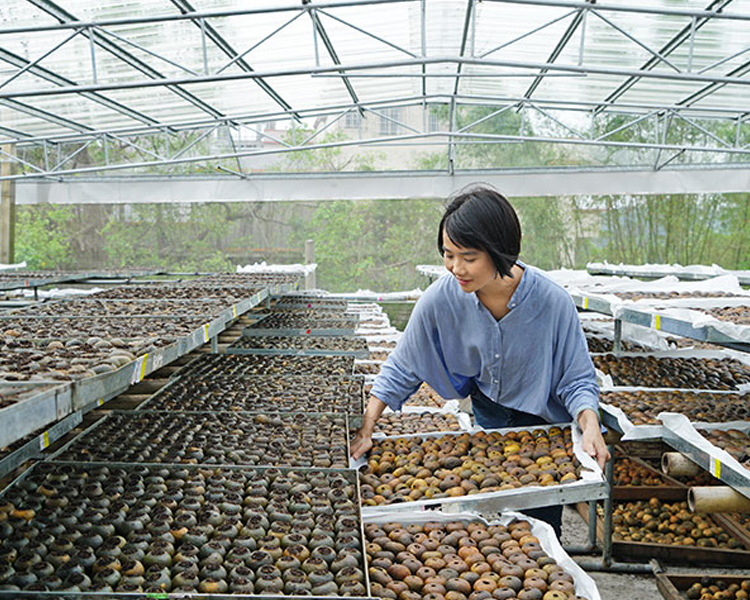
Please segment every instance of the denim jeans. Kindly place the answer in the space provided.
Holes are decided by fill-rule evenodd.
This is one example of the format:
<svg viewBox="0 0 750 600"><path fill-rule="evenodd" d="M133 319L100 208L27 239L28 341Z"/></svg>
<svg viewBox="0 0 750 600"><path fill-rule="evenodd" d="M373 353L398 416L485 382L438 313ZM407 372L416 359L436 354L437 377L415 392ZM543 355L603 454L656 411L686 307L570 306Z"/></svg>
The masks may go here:
<svg viewBox="0 0 750 600"><path fill-rule="evenodd" d="M546 424L546 422L538 416L502 406L490 400L474 385L471 395L473 410L476 424L486 429L520 427ZM521 511L526 515L546 522L552 526L559 539L561 535L562 513L562 506L552 506L535 509L529 509Z"/></svg>

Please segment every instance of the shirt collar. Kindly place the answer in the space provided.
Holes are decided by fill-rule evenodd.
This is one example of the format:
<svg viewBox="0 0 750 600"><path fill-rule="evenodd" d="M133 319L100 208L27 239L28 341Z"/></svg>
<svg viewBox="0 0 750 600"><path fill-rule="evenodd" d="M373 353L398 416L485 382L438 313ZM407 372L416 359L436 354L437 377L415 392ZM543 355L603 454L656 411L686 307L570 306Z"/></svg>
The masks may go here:
<svg viewBox="0 0 750 600"><path fill-rule="evenodd" d="M508 308L512 310L523 301L528 294L533 284L533 272L531 268L521 261L517 259L516 263L523 268L523 273L520 281L516 289L510 299L508 304ZM481 302L476 293L473 293L475 303L477 307L481 307L485 306Z"/></svg>

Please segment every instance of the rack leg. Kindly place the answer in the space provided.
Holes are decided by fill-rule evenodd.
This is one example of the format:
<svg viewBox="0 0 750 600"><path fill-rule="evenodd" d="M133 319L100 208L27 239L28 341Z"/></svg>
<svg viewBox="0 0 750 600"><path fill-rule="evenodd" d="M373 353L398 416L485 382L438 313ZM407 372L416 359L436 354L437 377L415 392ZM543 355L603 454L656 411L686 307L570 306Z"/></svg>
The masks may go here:
<svg viewBox="0 0 750 600"><path fill-rule="evenodd" d="M605 567L609 567L612 563L612 517L613 509L612 492L614 485L614 465L615 447L609 444L608 449L612 458L605 464L605 476L608 484L609 492L604 501L603 547L602 558L602 563Z"/></svg>
<svg viewBox="0 0 750 600"><path fill-rule="evenodd" d="M622 336L622 319L615 319L614 324L614 352L617 353L621 352L622 346L621 340Z"/></svg>
<svg viewBox="0 0 750 600"><path fill-rule="evenodd" d="M215 335L210 339L211 345L211 352L214 353L218 353L218 337L219 336Z"/></svg>

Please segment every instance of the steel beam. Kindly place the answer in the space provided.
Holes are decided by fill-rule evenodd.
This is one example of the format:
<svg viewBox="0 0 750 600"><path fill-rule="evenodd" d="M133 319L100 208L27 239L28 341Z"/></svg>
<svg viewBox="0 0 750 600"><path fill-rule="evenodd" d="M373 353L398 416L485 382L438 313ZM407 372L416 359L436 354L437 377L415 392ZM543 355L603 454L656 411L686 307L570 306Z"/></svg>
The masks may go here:
<svg viewBox="0 0 750 600"><path fill-rule="evenodd" d="M321 21L317 14L316 10L312 9L308 13L313 23L315 30L320 37L330 57L334 64L340 67L342 64L328 35ZM358 106L361 115L363 113L359 107L360 101L350 81L346 76L344 68L336 71L342 75L342 81L346 88L354 104Z"/></svg>
<svg viewBox="0 0 750 600"><path fill-rule="evenodd" d="M692 34L696 32L709 22L713 15L700 17L693 16L690 24L685 26L659 49L659 54L663 56L668 56L686 41L690 39ZM605 98L605 103L598 107L595 111L599 112L612 103L617 101L620 97L637 83L641 78L637 76L630 76ZM706 12L719 12L734 0L712 0L705 9ZM650 70L659 64L660 60L655 56L653 56L642 65L639 70Z"/></svg>
<svg viewBox="0 0 750 600"><path fill-rule="evenodd" d="M550 54L546 63L554 63L560 55L576 31L583 21L585 13L588 9L581 9L575 15L555 47ZM544 77L548 73L548 69L543 69L530 85L524 94L524 98L530 98L541 83ZM594 0L585 0L593 4Z"/></svg>
<svg viewBox="0 0 750 600"><path fill-rule="evenodd" d="M339 63L329 67L319 67L295 68L227 74L190 77L152 79L130 82L126 82L45 89L22 90L10 93L0 91L0 98L36 97L71 94L87 91L101 92L109 90L142 89L157 87L168 87L172 89L183 89L179 86L195 83L230 82L240 80L333 73L339 73L346 82L346 72L428 65L457 64L490 67L505 67L536 70L545 70L568 73L626 76L634 75L654 80L675 81L694 83L750 86L750 79L732 74L725 76L713 76L695 73L657 72L653 71L643 72L626 68L611 68L586 65L567 65L510 60L480 59L451 56L443 56L392 61L345 64Z"/></svg>
<svg viewBox="0 0 750 600"><path fill-rule="evenodd" d="M65 170L56 168L49 171L37 166L36 172L11 176L7 178L20 180L52 176L58 178L66 176L142 168L156 166L167 166L194 163L203 164L242 157L253 157L291 153L303 150L318 150L334 148L381 146L392 144L430 142L432 146L448 137L449 158L455 158L455 144L479 143L483 144L533 142L556 144L621 148L650 148L658 151L679 152L703 152L750 157L750 147L710 147L680 144L671 144L658 140L650 144L639 142L622 142L583 138L581 134L571 130L572 138L490 134L470 132L456 133L454 124L451 131L418 133L354 140L340 140L323 143L300 145L278 148L263 148L223 153L166 159L156 156L154 160L146 160L138 162L107 164L73 168ZM449 166L449 170L455 168L455 159ZM452 123L456 117L453 111Z"/></svg>
<svg viewBox="0 0 750 600"><path fill-rule="evenodd" d="M94 43L125 63L143 73L152 79L165 79L164 75L115 43L101 36L94 36ZM51 0L26 0L31 4L50 15L62 23L78 23L78 19ZM181 88L179 84L167 84L168 89L203 111L215 117L223 116L221 112L191 93ZM81 34L91 39L90 28L85 28ZM122 89L119 85L109 89ZM83 89L80 91L97 91Z"/></svg>
<svg viewBox="0 0 750 600"><path fill-rule="evenodd" d="M475 8L475 0L467 0L463 29L459 54L460 59L464 57L471 23ZM460 61L457 66L455 83L453 89L453 96L457 95L460 82L460 77L463 65Z"/></svg>
<svg viewBox="0 0 750 600"><path fill-rule="evenodd" d="M274 13L297 12L305 10L304 6L290 4L285 6L270 6L251 8L241 8L226 10L198 11L188 14L148 15L90 21L62 22L58 24L50 25L36 24L32 26L0 28L0 35L11 34L37 33L41 32L94 27L111 27L140 24L154 24L190 20L226 18L236 16L245 16ZM315 7L323 9L377 5L400 4L412 2L415 0L341 0L343 1L316 2Z"/></svg>
<svg viewBox="0 0 750 600"><path fill-rule="evenodd" d="M26 69L30 73L45 80L60 86L77 86L76 82L66 78L46 68L37 65L33 65L30 61L7 50L0 48L0 59L21 69ZM97 93L83 92L82 96L119 113L146 124L157 124L158 120L143 113Z"/></svg>
<svg viewBox="0 0 750 600"><path fill-rule="evenodd" d="M445 198L456 190L477 181L490 183L509 197L549 197L569 195L738 193L750 190L750 168L692 168L682 169L594 169L566 168L553 169L457 171L452 175L436 171L425 172L409 171L390 173L332 173L247 175L243 178L218 175L178 179L148 178L108 178L103 181L82 181L78 179L66 183L22 182L17 183L17 204L22 205L41 203L70 204L100 204L102 197L115 204L195 202L259 202L332 200Z"/></svg>
<svg viewBox="0 0 750 600"><path fill-rule="evenodd" d="M38 118L45 121L53 123L60 126L80 132L92 132L93 128L87 125L66 118L54 113L49 112L15 100L10 98L0 98L0 104L12 109Z"/></svg>
<svg viewBox="0 0 750 600"><path fill-rule="evenodd" d="M205 19L200 19L206 35L225 55L231 59L244 71L249 72L255 71L244 59L240 57L236 51L226 39ZM266 82L262 79L255 79L256 82L262 90L272 98L279 106L288 111L292 110L291 105L287 102ZM194 14L197 12L188 0L170 0L183 15ZM197 21L193 19L194 24L199 25Z"/></svg>

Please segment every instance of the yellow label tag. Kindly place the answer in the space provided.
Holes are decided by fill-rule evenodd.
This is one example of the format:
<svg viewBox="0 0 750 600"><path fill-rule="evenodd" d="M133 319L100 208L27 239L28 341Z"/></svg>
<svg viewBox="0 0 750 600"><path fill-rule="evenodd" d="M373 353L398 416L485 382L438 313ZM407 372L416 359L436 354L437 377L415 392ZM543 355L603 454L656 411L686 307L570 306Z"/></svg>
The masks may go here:
<svg viewBox="0 0 750 600"><path fill-rule="evenodd" d="M720 479L721 475L721 462L717 459L713 458L711 462L711 468L710 472L715 478Z"/></svg>
<svg viewBox="0 0 750 600"><path fill-rule="evenodd" d="M143 357L140 369L140 380L143 380L145 376L146 372L146 365L148 356L147 352Z"/></svg>
<svg viewBox="0 0 750 600"><path fill-rule="evenodd" d="M589 303L589 299L588 297L584 297L583 300L583 307L586 311L588 308Z"/></svg>
<svg viewBox="0 0 750 600"><path fill-rule="evenodd" d="M237 306L235 303L232 307L233 311L233 314L234 318L237 318L238 315L237 310Z"/></svg>
<svg viewBox="0 0 750 600"><path fill-rule="evenodd" d="M209 342L209 324L207 324L203 326L204 334L204 341L205 343Z"/></svg>
<svg viewBox="0 0 750 600"><path fill-rule="evenodd" d="M656 330L660 330L661 328L661 319L660 315L656 314L654 320L654 327Z"/></svg>
<svg viewBox="0 0 750 600"><path fill-rule="evenodd" d="M105 402L103 398L99 398L97 402L98 406L102 406L104 403Z"/></svg>
<svg viewBox="0 0 750 600"><path fill-rule="evenodd" d="M40 445L41 449L46 449L50 444L49 436L49 432L45 431L40 437Z"/></svg>

